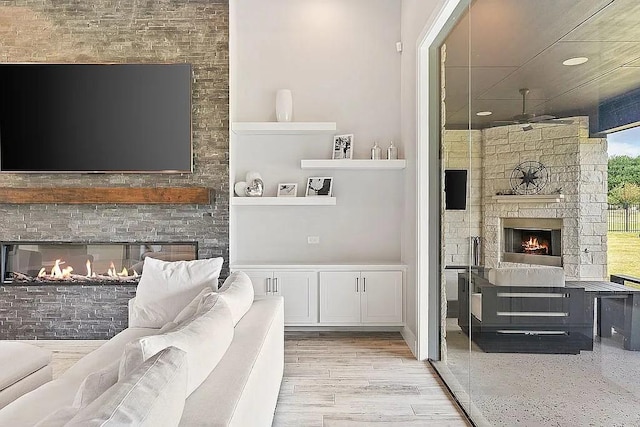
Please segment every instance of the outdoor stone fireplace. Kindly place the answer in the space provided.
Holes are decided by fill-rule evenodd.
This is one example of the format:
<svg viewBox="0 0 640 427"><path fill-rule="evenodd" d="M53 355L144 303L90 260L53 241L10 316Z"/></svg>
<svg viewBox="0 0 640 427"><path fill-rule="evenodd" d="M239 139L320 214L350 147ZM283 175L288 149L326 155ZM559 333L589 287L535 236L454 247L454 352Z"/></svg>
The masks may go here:
<svg viewBox="0 0 640 427"><path fill-rule="evenodd" d="M502 220L503 226L503 244L502 261L508 262L552 266L562 266L562 220L550 218L546 219L534 218L506 218Z"/></svg>

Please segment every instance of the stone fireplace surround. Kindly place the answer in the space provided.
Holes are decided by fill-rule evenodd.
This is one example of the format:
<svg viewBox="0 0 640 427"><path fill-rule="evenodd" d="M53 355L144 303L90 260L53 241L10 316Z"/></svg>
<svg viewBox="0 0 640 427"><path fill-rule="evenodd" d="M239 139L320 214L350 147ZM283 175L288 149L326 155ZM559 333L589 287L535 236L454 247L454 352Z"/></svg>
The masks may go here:
<svg viewBox="0 0 640 427"><path fill-rule="evenodd" d="M500 258L503 248L502 221L507 218L551 218L562 222L562 257L566 280L603 280L607 275L607 139L589 138L588 117L574 117L574 124L566 125L535 124L533 130L525 132L518 126L502 126L481 130L445 131L443 168L470 169L468 211L443 211L443 237L444 265L465 265L469 263L470 236L480 236L482 244L480 264L489 267L523 265L504 262ZM541 161L550 171L550 181L543 191L544 195L559 191L565 196L557 201L526 200L515 196L512 202L506 196L496 197L497 193L510 189L509 177L513 168L522 161Z"/></svg>
<svg viewBox="0 0 640 427"><path fill-rule="evenodd" d="M192 138L194 158L194 173L187 174L0 174L0 188L121 187L153 188L160 187L206 187L215 191L215 199L209 204L128 205L114 204L73 205L64 203L30 204L0 203L0 241L62 241L85 242L134 241L156 242L193 240L198 242L198 258L221 257L228 261L228 228L228 123L229 119L228 42L229 8L227 0L178 2L166 0L144 3L111 1L95 2L21 0L1 2L0 12L5 19L0 53L4 62L115 63L160 62L189 62L193 68L192 97ZM66 338L89 339L108 339L127 325L126 301L135 294L135 286L57 286L52 294L25 286L0 286L0 339ZM55 316L38 317L36 312L21 316L12 308L18 302L39 302L50 307ZM11 336L5 331L19 319L29 326L17 327ZM87 320L79 325L70 320L79 317ZM228 274L228 264L224 264L221 278Z"/></svg>

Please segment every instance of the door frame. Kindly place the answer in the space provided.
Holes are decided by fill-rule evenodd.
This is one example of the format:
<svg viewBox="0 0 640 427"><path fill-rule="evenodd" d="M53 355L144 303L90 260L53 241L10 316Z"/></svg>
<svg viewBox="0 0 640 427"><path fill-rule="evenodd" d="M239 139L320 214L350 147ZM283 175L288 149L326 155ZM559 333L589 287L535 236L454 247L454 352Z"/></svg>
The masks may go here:
<svg viewBox="0 0 640 427"><path fill-rule="evenodd" d="M416 313L417 322L416 345L416 355L419 360L440 360L440 328L441 248L440 235L441 213L440 142L440 47L458 19L473 0L445 0L440 8L429 21L419 38L417 57L417 161L416 169L417 210Z"/></svg>

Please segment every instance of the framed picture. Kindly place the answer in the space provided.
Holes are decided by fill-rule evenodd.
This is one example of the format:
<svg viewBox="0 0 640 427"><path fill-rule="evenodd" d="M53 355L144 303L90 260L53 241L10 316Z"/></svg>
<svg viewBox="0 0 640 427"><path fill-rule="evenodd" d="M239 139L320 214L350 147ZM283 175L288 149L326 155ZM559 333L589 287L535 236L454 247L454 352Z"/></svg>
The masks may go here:
<svg viewBox="0 0 640 427"><path fill-rule="evenodd" d="M297 183L279 183L277 189L277 197L297 197Z"/></svg>
<svg viewBox="0 0 640 427"><path fill-rule="evenodd" d="M333 177L309 177L307 181L305 196L332 196L332 189Z"/></svg>
<svg viewBox="0 0 640 427"><path fill-rule="evenodd" d="M335 135L333 141L333 152L332 159L352 159L353 155L353 144L354 134L345 134L343 135Z"/></svg>

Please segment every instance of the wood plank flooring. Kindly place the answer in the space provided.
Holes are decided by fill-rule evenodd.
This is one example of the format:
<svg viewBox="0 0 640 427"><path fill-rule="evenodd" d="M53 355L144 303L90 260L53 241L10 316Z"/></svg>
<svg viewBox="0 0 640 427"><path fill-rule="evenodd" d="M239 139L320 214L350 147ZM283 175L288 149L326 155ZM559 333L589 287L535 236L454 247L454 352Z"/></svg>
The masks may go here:
<svg viewBox="0 0 640 427"><path fill-rule="evenodd" d="M330 427L378 425L401 426L465 426L469 425L450 398L444 387L433 370L427 363L416 360L399 333L347 333L331 332L291 333L285 335L285 371L273 426L323 426Z"/></svg>
<svg viewBox="0 0 640 427"><path fill-rule="evenodd" d="M351 427L375 425L404 427L427 426L468 426L466 419L459 411L432 368L427 363L416 361L399 333L315 332L287 332L285 338L285 371L273 425L277 426L314 427ZM53 351L54 379L83 356L101 345L104 341L56 341L27 341Z"/></svg>

